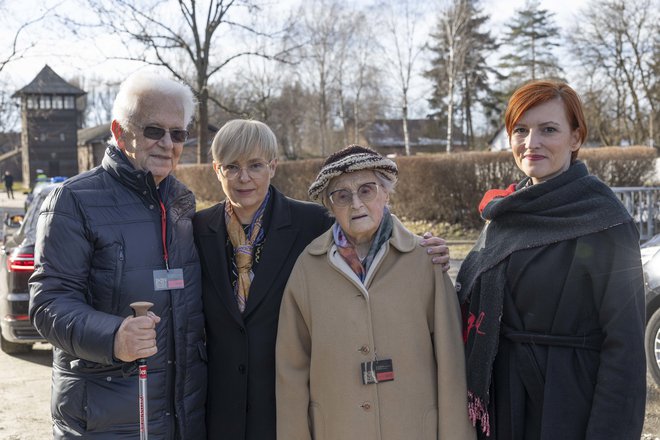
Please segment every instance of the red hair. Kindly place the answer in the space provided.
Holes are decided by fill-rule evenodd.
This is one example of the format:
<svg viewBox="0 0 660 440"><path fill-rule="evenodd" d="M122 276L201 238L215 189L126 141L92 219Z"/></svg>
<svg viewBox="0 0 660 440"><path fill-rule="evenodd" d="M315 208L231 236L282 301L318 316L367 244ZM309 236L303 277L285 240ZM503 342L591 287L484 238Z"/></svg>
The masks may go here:
<svg viewBox="0 0 660 440"><path fill-rule="evenodd" d="M581 145L585 141L588 133L584 115L582 101L576 92L567 84L563 82L550 80L535 80L527 83L517 89L513 94L509 100L505 114L505 126L509 139L515 125L526 111L531 108L538 105L554 99L559 99L563 102L567 117L572 129L578 131L578 140ZM571 161L574 161L577 157L579 149L572 152Z"/></svg>

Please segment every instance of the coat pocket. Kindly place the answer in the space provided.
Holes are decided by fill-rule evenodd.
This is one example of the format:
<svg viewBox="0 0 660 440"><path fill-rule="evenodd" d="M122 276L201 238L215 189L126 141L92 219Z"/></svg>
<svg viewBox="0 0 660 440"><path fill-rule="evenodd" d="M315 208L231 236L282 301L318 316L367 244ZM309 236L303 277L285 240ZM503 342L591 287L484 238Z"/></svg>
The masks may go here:
<svg viewBox="0 0 660 440"><path fill-rule="evenodd" d="M325 440L325 426L323 414L319 404L315 402L311 402L309 406L309 413L308 417L309 421L309 429L313 440Z"/></svg>
<svg viewBox="0 0 660 440"><path fill-rule="evenodd" d="M86 406L85 404L87 430L91 432L102 432L110 430L122 431L136 427L138 422L138 382L137 377L106 376L108 377L95 377L86 379Z"/></svg>
<svg viewBox="0 0 660 440"><path fill-rule="evenodd" d="M438 409L436 406L432 406L424 413L422 421L422 440L438 440Z"/></svg>

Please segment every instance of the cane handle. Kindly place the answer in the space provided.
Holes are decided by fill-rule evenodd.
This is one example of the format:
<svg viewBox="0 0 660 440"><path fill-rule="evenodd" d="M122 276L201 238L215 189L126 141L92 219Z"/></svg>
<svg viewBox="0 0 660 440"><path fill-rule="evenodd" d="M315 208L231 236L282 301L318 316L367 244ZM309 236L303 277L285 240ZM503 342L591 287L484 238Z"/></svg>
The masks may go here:
<svg viewBox="0 0 660 440"><path fill-rule="evenodd" d="M154 304L150 302L142 301L137 301L139 302L134 302L130 304L130 306L133 310L134 312L134 316L138 317L139 316L146 316L148 311Z"/></svg>

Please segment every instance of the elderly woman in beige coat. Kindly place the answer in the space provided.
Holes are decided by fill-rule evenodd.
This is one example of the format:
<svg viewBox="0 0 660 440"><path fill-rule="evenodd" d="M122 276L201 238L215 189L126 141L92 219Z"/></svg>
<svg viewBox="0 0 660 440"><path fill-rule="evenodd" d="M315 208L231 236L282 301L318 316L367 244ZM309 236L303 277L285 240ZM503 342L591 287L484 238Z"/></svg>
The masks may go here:
<svg viewBox="0 0 660 440"><path fill-rule="evenodd" d="M428 264L428 257L419 244L421 238L412 234L388 211L387 204L397 178L397 164L368 148L352 145L330 156L309 190L312 199L321 199L336 219L331 229L308 245L297 261L288 282L281 307L276 352L277 433L280 440L364 440L439 439L458 440L475 438L475 432L468 419L464 351L461 334L460 313L454 288L448 276L439 269Z"/></svg>

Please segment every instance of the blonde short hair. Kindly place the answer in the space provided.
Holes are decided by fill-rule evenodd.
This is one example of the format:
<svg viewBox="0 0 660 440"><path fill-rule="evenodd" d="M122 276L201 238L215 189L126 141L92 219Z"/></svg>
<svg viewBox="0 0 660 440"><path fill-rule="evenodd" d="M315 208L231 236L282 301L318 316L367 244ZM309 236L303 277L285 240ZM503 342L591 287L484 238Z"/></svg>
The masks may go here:
<svg viewBox="0 0 660 440"><path fill-rule="evenodd" d="M261 156L269 162L277 157L277 141L275 136L271 129L264 123L255 120L235 119L227 122L223 126L217 133L214 138L211 148L213 160L218 163L231 163L240 158L247 158L255 156Z"/></svg>

